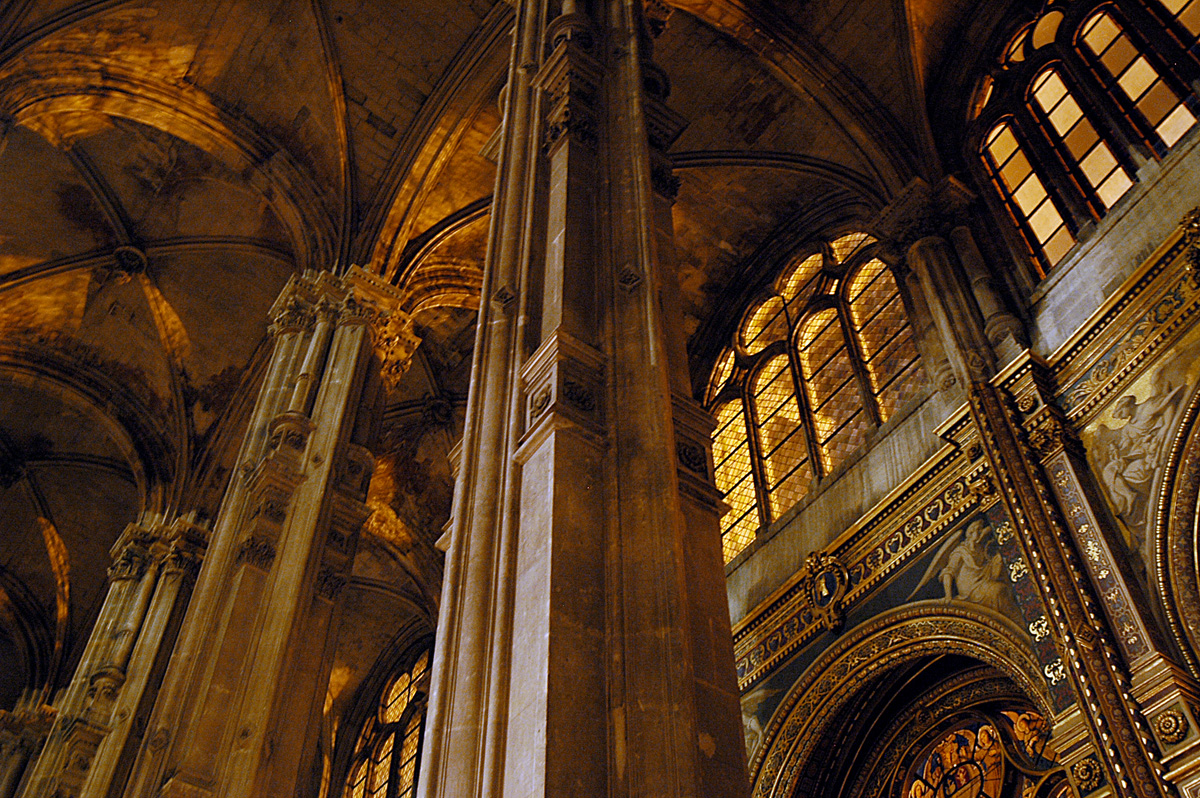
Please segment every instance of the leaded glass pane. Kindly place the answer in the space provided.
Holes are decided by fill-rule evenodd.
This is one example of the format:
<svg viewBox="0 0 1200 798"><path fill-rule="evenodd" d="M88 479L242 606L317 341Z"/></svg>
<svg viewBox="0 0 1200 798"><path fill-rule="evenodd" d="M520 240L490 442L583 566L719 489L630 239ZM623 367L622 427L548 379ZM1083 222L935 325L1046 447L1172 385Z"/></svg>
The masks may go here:
<svg viewBox="0 0 1200 798"><path fill-rule="evenodd" d="M713 450L716 483L730 509L724 519L722 535L725 562L729 561L752 541L758 526L755 489L751 471L749 440L740 402L727 402L716 411L718 426L714 438Z"/></svg>
<svg viewBox="0 0 1200 798"><path fill-rule="evenodd" d="M1000 798L1003 784L1003 756L997 730L989 724L974 722L948 734L935 744L910 777L906 798Z"/></svg>
<svg viewBox="0 0 1200 798"><path fill-rule="evenodd" d="M1067 156L1076 162L1105 207L1109 208L1132 186L1133 182L1120 166L1108 145L1100 137L1055 70L1047 69L1035 80L1033 93L1035 100L1050 121L1052 138L1057 137L1063 144ZM1035 229L1041 241L1048 240L1049 236L1044 236L1045 226L1050 223L1055 231L1058 226L1046 221L1045 211L1040 211L1042 216L1037 216L1041 229Z"/></svg>
<svg viewBox="0 0 1200 798"><path fill-rule="evenodd" d="M787 356L781 355L770 360L755 377L754 386L760 447L772 513L774 517L792 505L806 490L811 471L807 464L807 447Z"/></svg>
<svg viewBox="0 0 1200 798"><path fill-rule="evenodd" d="M787 325L782 300L778 297L771 297L763 301L746 316L741 335L743 345L749 355L755 354L774 342L787 338Z"/></svg>
<svg viewBox="0 0 1200 798"><path fill-rule="evenodd" d="M840 237L831 243L835 258L839 264L845 263L847 259L863 246L874 242L874 238L865 233L855 232Z"/></svg>
<svg viewBox="0 0 1200 798"><path fill-rule="evenodd" d="M1138 50L1135 45L1109 13L1100 11L1089 19L1083 28L1082 41L1114 79L1120 91L1124 93L1167 147L1171 147L1194 125L1196 118L1186 107L1179 96L1164 81L1156 69Z"/></svg>

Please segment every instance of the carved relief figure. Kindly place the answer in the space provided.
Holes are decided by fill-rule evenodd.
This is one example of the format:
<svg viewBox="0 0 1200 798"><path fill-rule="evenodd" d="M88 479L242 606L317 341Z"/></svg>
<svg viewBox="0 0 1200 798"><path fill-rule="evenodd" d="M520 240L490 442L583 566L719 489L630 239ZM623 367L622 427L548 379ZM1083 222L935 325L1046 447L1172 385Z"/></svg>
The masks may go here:
<svg viewBox="0 0 1200 798"><path fill-rule="evenodd" d="M935 578L941 583L945 600L958 599L975 603L1014 618L1020 618L1011 586L1005 579L1005 566L991 528L985 519L979 518L951 535L937 551L917 586L910 595L910 599Z"/></svg>

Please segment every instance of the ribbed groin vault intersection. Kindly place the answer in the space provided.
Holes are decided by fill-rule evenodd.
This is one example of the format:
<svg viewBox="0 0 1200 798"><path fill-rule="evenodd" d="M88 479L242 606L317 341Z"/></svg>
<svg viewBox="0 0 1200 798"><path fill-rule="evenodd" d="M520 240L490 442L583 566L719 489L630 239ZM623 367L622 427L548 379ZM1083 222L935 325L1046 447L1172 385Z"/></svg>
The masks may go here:
<svg viewBox="0 0 1200 798"><path fill-rule="evenodd" d="M1200 0L11 0L0 4L0 798L1200 798Z"/></svg>

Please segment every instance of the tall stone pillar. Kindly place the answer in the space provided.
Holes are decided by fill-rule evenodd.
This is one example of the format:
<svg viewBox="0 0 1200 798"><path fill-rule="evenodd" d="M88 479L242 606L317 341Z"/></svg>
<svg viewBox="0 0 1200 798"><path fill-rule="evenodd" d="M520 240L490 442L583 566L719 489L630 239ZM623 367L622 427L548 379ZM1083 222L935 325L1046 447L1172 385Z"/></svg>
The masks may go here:
<svg viewBox="0 0 1200 798"><path fill-rule="evenodd" d="M519 1L489 250L439 626L420 790L425 798L556 796L740 796L748 792L710 453L711 419L684 394L682 338L673 331L671 176L661 153L683 126L666 107L667 79L651 64L641 0L602 0L556 3Z"/></svg>
<svg viewBox="0 0 1200 798"><path fill-rule="evenodd" d="M390 328L378 337L375 329L402 321L387 314L397 298L360 275L343 279L328 273L294 275L272 309L274 349L239 455L238 465L218 515L197 586L124 794L128 796L292 796L315 755L322 705L331 664L338 593L348 577L360 527L368 515L364 500L374 461L366 446L375 434L381 409L380 372L373 344L402 340L404 331Z"/></svg>
<svg viewBox="0 0 1200 798"><path fill-rule="evenodd" d="M55 701L56 716L52 729L22 793L26 797L107 796L114 780L124 776L145 724L145 716L175 640L207 540L206 531L182 517L167 525L153 518L128 526L112 549L113 564L109 569L109 589L72 682Z"/></svg>
<svg viewBox="0 0 1200 798"><path fill-rule="evenodd" d="M972 198L966 188L950 177L935 187L917 178L880 215L875 226L890 243L890 250L902 252L909 271L909 293L921 306L936 332L953 381L940 360L931 361L939 389L945 390L956 384L966 387L971 381L991 378L1000 362L1009 362L1022 352L1024 335L1021 323L1007 310L996 292L969 227L963 218ZM922 350L936 349L926 344Z"/></svg>

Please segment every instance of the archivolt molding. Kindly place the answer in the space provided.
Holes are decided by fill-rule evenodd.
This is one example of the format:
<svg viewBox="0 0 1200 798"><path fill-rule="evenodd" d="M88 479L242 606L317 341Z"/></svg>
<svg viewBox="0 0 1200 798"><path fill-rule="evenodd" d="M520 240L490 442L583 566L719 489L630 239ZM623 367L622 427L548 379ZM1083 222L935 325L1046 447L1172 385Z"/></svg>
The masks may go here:
<svg viewBox="0 0 1200 798"><path fill-rule="evenodd" d="M790 690L768 727L763 744L751 765L754 798L791 796L824 729L852 697L857 688L903 663L928 655L953 653L979 660L1010 676L1044 716L1053 716L1049 694L1032 651L1007 620L978 607L949 603L933 606L925 602L893 610L850 632L812 665Z"/></svg>
<svg viewBox="0 0 1200 798"><path fill-rule="evenodd" d="M68 147L76 139L94 131L96 116L123 118L160 130L198 147L235 170L245 173L250 183L266 197L290 235L301 268L329 268L335 255L336 232L329 209L340 201L338 197L329 198L283 147L249 123L220 109L206 93L193 86L153 79L132 68L97 57L75 55L69 64L56 61L54 72L49 74L18 59L5 65L0 75L0 111L60 147Z"/></svg>
<svg viewBox="0 0 1200 798"><path fill-rule="evenodd" d="M1200 426L1196 423L1200 413L1200 394L1196 394L1188 407L1169 454L1153 528L1155 532L1155 551L1154 576L1168 625L1188 666L1194 675L1200 675L1200 574L1197 557L1200 514Z"/></svg>

